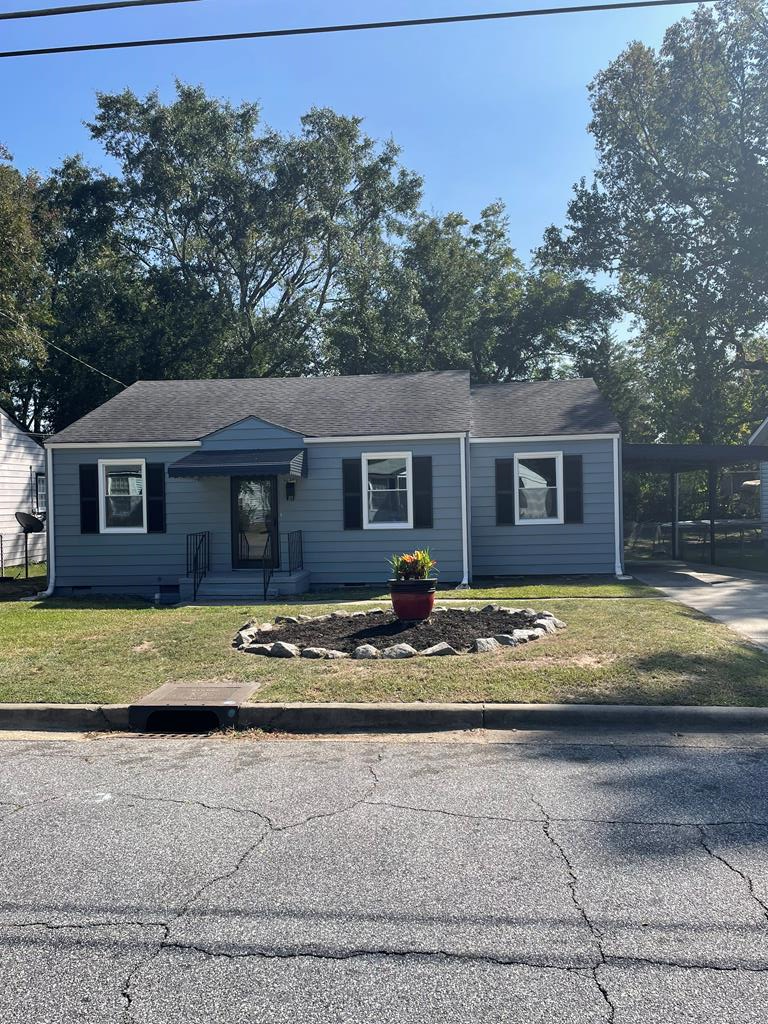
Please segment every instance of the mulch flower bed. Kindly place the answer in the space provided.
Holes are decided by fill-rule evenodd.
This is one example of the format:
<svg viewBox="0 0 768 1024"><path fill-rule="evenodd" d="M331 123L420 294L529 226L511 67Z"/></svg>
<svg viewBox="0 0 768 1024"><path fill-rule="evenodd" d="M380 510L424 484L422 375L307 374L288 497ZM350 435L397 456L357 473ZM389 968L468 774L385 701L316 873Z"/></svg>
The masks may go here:
<svg viewBox="0 0 768 1024"><path fill-rule="evenodd" d="M350 657L362 659L409 657L417 654L436 655L486 652L535 640L555 632L566 625L549 613L489 605L481 608L465 609L453 608L437 609L428 620L409 622L398 620L392 612L379 609L363 612L338 612L317 616L278 616L274 623L247 623L238 633L233 645L245 652L270 656L327 658Z"/></svg>

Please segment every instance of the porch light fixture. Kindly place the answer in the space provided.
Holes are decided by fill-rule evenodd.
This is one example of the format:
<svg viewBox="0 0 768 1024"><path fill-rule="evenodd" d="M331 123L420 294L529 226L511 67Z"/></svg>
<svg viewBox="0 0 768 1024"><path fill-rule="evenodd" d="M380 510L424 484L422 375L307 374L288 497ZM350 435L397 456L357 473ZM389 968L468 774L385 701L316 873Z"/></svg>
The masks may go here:
<svg viewBox="0 0 768 1024"><path fill-rule="evenodd" d="M286 501L295 501L295 482L291 481L286 482L285 491Z"/></svg>

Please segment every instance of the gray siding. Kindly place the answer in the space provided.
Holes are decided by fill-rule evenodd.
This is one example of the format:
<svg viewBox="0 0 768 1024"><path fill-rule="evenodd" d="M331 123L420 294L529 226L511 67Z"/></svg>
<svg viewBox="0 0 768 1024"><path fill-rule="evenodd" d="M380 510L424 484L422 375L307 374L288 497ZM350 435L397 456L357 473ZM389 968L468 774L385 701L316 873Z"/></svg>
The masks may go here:
<svg viewBox="0 0 768 1024"><path fill-rule="evenodd" d="M312 584L343 582L383 582L388 576L387 561L393 552L428 546L438 561L443 581L459 581L462 573L459 440L447 441L308 444L308 477L297 481L295 501L285 500L285 478L278 480L278 515L282 565L287 564L287 533L299 529L303 532L305 568L310 571ZM175 584L185 572L185 535L205 529L211 532L211 573L226 573L232 569L230 491L229 477L166 479L166 534L80 534L79 464L105 458L140 458L169 465L195 448L135 448L129 449L53 449L57 588L88 587L98 592L152 595L160 584ZM360 456L363 451L409 450L415 455L433 456L434 527L429 530L343 530L342 459ZM299 436L256 420L245 420L204 440L206 450L284 446L303 442Z"/></svg>
<svg viewBox="0 0 768 1024"><path fill-rule="evenodd" d="M279 521L284 553L287 532L296 529L303 530L305 568L310 571L312 584L338 582L384 582L388 577L388 560L393 553L427 546L438 563L440 579L450 583L462 579L461 503L459 439L444 440L335 443L309 444L309 472L307 478L297 482L295 502L284 501L284 486L279 489ZM410 451L414 456L431 454L433 474L433 529L343 530L342 459L358 458L367 451Z"/></svg>
<svg viewBox="0 0 768 1024"><path fill-rule="evenodd" d="M490 575L529 575L567 573L613 573L615 566L613 449L611 440L580 441L536 442L474 443L470 445L471 508L473 573L479 577ZM512 458L514 453L561 451L565 454L583 455L584 520L581 524L496 526L495 459Z"/></svg>
<svg viewBox="0 0 768 1024"><path fill-rule="evenodd" d="M166 480L166 534L80 534L79 464L112 458L140 458L168 465L195 449L189 448L137 448L128 449L53 449L55 554L56 558L56 588L87 587L104 592L154 594L158 584L176 584L185 571L185 546L187 533L208 529L212 532L212 557L222 565L229 552L229 526L228 481L222 478Z"/></svg>
<svg viewBox="0 0 768 1024"><path fill-rule="evenodd" d="M303 439L301 435L281 427L270 424L255 417L250 417L207 436L202 442L202 449L206 451L275 448L282 448L303 445Z"/></svg>
<svg viewBox="0 0 768 1024"><path fill-rule="evenodd" d="M20 429L0 410L0 532L3 542L3 557L5 566L20 564L24 556L23 534L15 517L17 511L34 512L34 473L45 473L45 455L43 450L30 436ZM29 535L29 553L32 560L45 560L46 533Z"/></svg>

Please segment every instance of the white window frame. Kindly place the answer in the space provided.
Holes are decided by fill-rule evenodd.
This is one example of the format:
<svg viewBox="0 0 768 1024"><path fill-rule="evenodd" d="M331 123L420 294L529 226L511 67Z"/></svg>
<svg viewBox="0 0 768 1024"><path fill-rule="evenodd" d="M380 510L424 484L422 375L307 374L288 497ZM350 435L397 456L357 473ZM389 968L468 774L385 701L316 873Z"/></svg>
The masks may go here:
<svg viewBox="0 0 768 1024"><path fill-rule="evenodd" d="M364 452L361 456L363 495L363 528L369 530L402 529L413 529L413 486L412 463L412 452ZM400 523L395 522L383 523L368 522L368 465L370 460L379 460L383 459L404 459L406 467L407 505L407 521Z"/></svg>
<svg viewBox="0 0 768 1024"><path fill-rule="evenodd" d="M99 498L99 523L100 533L115 534L147 534L147 499L146 476L146 460L141 458L131 459L98 459ZM106 513L105 466L118 466L125 465L131 466L140 465L142 473L142 493L143 527L110 527L106 525Z"/></svg>
<svg viewBox="0 0 768 1024"><path fill-rule="evenodd" d="M47 481L47 477L45 472L35 471L35 482L34 505L37 512L47 512L48 508ZM40 493L40 482L41 478L44 483L45 495L45 503L41 506L39 501Z"/></svg>
<svg viewBox="0 0 768 1024"><path fill-rule="evenodd" d="M563 457L563 451L548 452L520 452L514 454L513 476L514 488L514 501L515 523L520 526L537 525L564 525ZM557 516L537 519L521 518L519 504L519 462L531 459L554 459L556 464L557 512Z"/></svg>

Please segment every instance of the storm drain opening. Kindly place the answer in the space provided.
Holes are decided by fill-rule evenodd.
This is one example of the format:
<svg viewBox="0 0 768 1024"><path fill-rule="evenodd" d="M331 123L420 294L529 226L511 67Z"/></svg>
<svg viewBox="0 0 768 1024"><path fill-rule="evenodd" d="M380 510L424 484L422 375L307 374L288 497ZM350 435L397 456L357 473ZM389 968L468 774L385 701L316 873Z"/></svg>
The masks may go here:
<svg viewBox="0 0 768 1024"><path fill-rule="evenodd" d="M142 725L137 723L139 731L158 733L180 733L193 734L210 733L227 727L226 723L221 721L219 714L215 710L203 708L164 708L150 711Z"/></svg>

